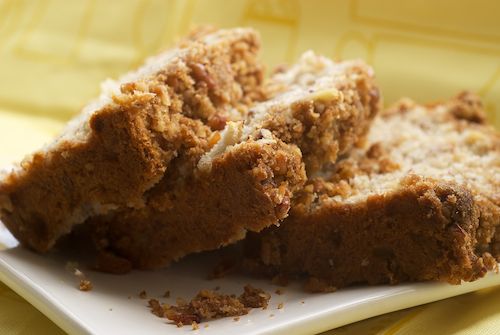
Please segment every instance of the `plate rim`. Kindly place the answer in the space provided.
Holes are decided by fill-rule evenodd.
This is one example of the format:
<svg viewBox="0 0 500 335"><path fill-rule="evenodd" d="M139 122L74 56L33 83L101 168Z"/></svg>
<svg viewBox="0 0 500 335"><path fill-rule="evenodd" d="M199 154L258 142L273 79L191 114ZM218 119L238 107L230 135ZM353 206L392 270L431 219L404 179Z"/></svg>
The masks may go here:
<svg viewBox="0 0 500 335"><path fill-rule="evenodd" d="M33 280L20 271L16 271L13 266L0 257L0 280L7 286L24 299L68 334L87 335L96 334L91 327L82 322L76 315L63 306L64 305L50 294ZM4 251L10 249L5 249L0 252Z"/></svg>
<svg viewBox="0 0 500 335"><path fill-rule="evenodd" d="M284 334L290 335L295 334L318 333L331 330L345 325L380 315L453 297L490 287L500 285L500 273L489 272L485 277L475 281L457 285L435 282L413 283L403 283L399 286L390 286L396 290L389 295L372 296L368 299L354 302L345 306L335 306L306 316L302 318L296 318L269 326L255 334L267 335ZM70 334L84 335L100 333L91 325L81 320L78 315L72 312L70 307L66 307L65 304L48 292L33 279L26 275L24 271L18 270L5 259L0 256L0 280L31 304L64 331ZM373 304L377 301L385 301L373 309ZM420 288L427 288L423 295ZM3 249L1 253L12 249ZM18 248L27 251L23 247ZM398 292L397 288L401 288Z"/></svg>

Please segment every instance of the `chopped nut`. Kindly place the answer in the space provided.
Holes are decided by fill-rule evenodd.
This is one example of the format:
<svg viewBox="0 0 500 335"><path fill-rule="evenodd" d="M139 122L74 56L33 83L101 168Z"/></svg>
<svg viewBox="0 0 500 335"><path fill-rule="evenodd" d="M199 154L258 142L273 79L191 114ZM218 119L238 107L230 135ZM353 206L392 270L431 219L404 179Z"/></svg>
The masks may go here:
<svg viewBox="0 0 500 335"><path fill-rule="evenodd" d="M340 98L340 92L336 89L324 89L326 90L322 90L314 92L314 91L309 93L311 93L310 98L316 100L320 101L324 101L336 100Z"/></svg>
<svg viewBox="0 0 500 335"><path fill-rule="evenodd" d="M163 295L164 298L169 298L170 296L170 292L168 289Z"/></svg>
<svg viewBox="0 0 500 335"><path fill-rule="evenodd" d="M218 132L214 132L212 136L210 137L209 142L208 144L211 149L220 139L221 137L221 134Z"/></svg>
<svg viewBox="0 0 500 335"><path fill-rule="evenodd" d="M145 290L143 290L139 293L139 297L142 299L146 299L147 298L147 294Z"/></svg>
<svg viewBox="0 0 500 335"><path fill-rule="evenodd" d="M279 309L283 309L284 305L285 304L281 302L281 303L278 304L277 308Z"/></svg>
<svg viewBox="0 0 500 335"><path fill-rule="evenodd" d="M194 62L188 65L190 66L192 72L192 76L197 80L195 81L204 82L205 82L208 88L212 90L216 87L216 82L215 84L214 80L207 71L204 65L203 64L195 63Z"/></svg>
<svg viewBox="0 0 500 335"><path fill-rule="evenodd" d="M193 321L191 325L192 325L192 330L198 330L199 328L199 326L197 322L195 321Z"/></svg>

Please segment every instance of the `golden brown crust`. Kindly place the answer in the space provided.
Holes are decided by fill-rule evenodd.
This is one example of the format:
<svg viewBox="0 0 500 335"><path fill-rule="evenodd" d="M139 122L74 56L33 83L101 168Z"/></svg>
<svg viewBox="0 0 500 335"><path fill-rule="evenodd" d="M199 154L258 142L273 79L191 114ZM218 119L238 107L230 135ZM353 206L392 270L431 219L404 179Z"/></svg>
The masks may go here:
<svg viewBox="0 0 500 335"><path fill-rule="evenodd" d="M46 152L39 151L22 163L20 168L2 179L0 185L0 217L21 243L38 251L47 251L61 235L68 233L74 224L80 223L89 216L123 207L141 208L144 204L144 193L161 179L172 159L210 136L212 128L220 128L232 108L240 108L259 95L262 77L261 68L256 59L259 42L255 33L250 30L237 30L228 32L213 44L197 41L186 44L185 51L154 74L121 86L121 92L109 103L92 114L81 130L87 133L84 139L62 139Z"/></svg>

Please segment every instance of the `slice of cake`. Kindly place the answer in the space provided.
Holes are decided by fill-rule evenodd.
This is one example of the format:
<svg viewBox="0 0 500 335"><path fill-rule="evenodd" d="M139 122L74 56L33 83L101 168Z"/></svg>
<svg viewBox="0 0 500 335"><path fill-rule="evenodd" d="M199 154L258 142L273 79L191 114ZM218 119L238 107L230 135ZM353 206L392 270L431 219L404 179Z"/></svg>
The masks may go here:
<svg viewBox="0 0 500 335"><path fill-rule="evenodd" d="M500 135L486 123L480 100L467 92L445 103L423 107L405 99L376 119L369 133L367 143L324 173L324 177L311 179L296 198L290 216L280 226L250 237L245 243L250 265L255 271L275 275L295 275L309 277L308 290L323 290L359 283L373 284L433 280L455 283L475 280L497 266L496 260L500 260L500 230L495 230L500 224Z"/></svg>
<svg viewBox="0 0 500 335"><path fill-rule="evenodd" d="M55 141L29 156L13 169L0 175L0 218L22 244L41 252L49 250L61 236L71 231L73 226L95 215L101 215L122 208L140 208L145 206L145 193L161 180L180 153L194 149L210 137L214 129L222 129L227 121L244 113L246 106L259 96L261 89L262 71L257 59L260 41L253 30L240 28L211 32L201 31L182 42L175 48L148 60L144 66L118 80L105 82L100 98L83 109L82 113L69 123L66 129Z"/></svg>
<svg viewBox="0 0 500 335"><path fill-rule="evenodd" d="M91 220L99 249L107 255L111 254L129 260L136 267L149 269L162 267L190 253L215 249L242 239L248 231L260 231L268 226L277 224L287 216L294 193L303 187L306 177L303 166L311 173L334 162L340 153L344 153L362 138L379 105L379 97L371 68L360 62L348 62L336 63L308 52L289 70L272 77L266 88L269 100L251 106L243 123L229 123L221 133L214 133L212 139L195 150L180 155L172 162L176 164L147 195L147 206L140 209L127 209ZM100 269L114 271L114 266L101 265Z"/></svg>

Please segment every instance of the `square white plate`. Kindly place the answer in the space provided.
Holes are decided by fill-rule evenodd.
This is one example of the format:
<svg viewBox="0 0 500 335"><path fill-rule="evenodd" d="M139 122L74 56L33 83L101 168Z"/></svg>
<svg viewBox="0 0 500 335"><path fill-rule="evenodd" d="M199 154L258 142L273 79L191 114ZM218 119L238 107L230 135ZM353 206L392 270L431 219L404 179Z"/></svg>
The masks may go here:
<svg viewBox="0 0 500 335"><path fill-rule="evenodd" d="M95 287L91 292L82 292L77 289L78 278L66 267L67 261L76 261L72 256L58 254L41 256L16 246L16 240L0 225L0 243L11 247L0 252L0 279L70 334L163 334L193 333L190 326L179 328L151 314L147 307L147 299L140 299L137 294L145 289L149 297L160 298L166 290L171 290L170 299L161 298L161 302L174 303L176 297L191 298L201 289L220 287L222 292L239 294L245 284L249 283L273 294L268 310L255 309L238 321L228 318L208 322L209 327L205 328L203 323L195 333L204 334L314 334L370 317L430 302L500 284L500 275L493 273L478 281L457 286L440 283L426 283L391 286L357 287L326 294L306 294L296 284L285 287L282 295L274 294L277 288L267 281L235 276L212 280L205 279L216 260L215 255L191 257L166 270L151 272L134 272L121 276L109 275L82 269ZM284 308L278 309L278 303L284 303Z"/></svg>

